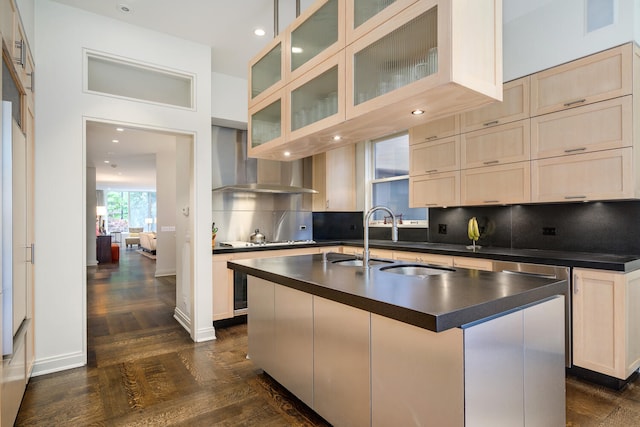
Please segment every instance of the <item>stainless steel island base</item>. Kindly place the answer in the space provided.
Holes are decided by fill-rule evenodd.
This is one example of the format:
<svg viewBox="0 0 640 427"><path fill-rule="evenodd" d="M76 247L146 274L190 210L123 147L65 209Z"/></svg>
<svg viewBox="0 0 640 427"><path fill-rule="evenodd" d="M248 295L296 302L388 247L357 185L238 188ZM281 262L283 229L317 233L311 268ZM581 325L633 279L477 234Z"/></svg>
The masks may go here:
<svg viewBox="0 0 640 427"><path fill-rule="evenodd" d="M565 424L564 338L564 296L555 296L491 317L440 332L435 332L269 281L249 276L249 355L255 364L280 382L333 425L505 426L560 426Z"/></svg>

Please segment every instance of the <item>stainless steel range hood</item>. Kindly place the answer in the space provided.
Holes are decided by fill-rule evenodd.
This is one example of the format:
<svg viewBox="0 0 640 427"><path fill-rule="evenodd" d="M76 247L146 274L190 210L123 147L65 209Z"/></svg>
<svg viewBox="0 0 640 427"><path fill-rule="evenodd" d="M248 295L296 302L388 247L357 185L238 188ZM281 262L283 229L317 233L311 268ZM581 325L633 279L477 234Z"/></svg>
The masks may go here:
<svg viewBox="0 0 640 427"><path fill-rule="evenodd" d="M305 176L311 177L311 159L301 159L289 162L283 162L270 160L247 158L246 131L242 130L212 126L212 183L214 192L240 192L286 194L312 194L318 192L304 186Z"/></svg>

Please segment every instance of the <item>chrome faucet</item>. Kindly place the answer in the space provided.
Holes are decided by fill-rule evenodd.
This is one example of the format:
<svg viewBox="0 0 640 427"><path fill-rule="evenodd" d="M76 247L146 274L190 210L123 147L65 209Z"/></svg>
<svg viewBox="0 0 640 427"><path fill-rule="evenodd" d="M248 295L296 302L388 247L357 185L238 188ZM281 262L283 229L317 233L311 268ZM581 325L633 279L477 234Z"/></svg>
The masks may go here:
<svg viewBox="0 0 640 427"><path fill-rule="evenodd" d="M398 237L398 231L397 220L395 214L388 207L382 206L375 206L370 209L366 214L364 218L363 226L364 230L364 241L363 264L364 268L369 268L370 255L369 246L369 222L370 218L375 211L379 210L383 210L390 214L392 219L392 241L397 243Z"/></svg>

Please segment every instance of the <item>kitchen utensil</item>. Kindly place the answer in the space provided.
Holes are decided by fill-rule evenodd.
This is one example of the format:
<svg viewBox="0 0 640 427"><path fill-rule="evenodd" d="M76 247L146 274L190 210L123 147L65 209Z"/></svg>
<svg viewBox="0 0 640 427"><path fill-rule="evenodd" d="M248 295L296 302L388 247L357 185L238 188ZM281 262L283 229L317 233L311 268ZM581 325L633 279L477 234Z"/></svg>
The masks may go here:
<svg viewBox="0 0 640 427"><path fill-rule="evenodd" d="M265 238L264 234L261 233L258 228L256 228L254 234L253 232L250 236L250 242L253 243L263 243L265 242Z"/></svg>

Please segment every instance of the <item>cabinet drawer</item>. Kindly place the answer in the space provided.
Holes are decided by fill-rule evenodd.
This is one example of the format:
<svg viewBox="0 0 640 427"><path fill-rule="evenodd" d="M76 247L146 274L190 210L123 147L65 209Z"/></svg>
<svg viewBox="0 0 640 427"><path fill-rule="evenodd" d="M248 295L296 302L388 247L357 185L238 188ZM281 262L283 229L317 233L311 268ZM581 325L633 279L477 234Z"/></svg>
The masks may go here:
<svg viewBox="0 0 640 427"><path fill-rule="evenodd" d="M465 170L461 171L461 205L483 205L517 203L525 203L530 201L530 162L523 162Z"/></svg>
<svg viewBox="0 0 640 427"><path fill-rule="evenodd" d="M532 151L532 158L542 158L624 147L632 145L633 121L632 95L618 98L564 111L537 117L531 119Z"/></svg>
<svg viewBox="0 0 640 427"><path fill-rule="evenodd" d="M484 107L461 114L461 131L463 133L524 119L529 117L530 105L530 76L511 81L503 85L503 101L490 104Z"/></svg>
<svg viewBox="0 0 640 427"><path fill-rule="evenodd" d="M531 78L531 116L535 116L621 96L631 94L632 88L632 43L596 54L544 71L534 74Z"/></svg>
<svg viewBox="0 0 640 427"><path fill-rule="evenodd" d="M429 122L409 129L409 145L418 144L427 141L431 141L460 134L460 115L453 115L451 116Z"/></svg>
<svg viewBox="0 0 640 427"><path fill-rule="evenodd" d="M460 202L460 171L456 171L415 177L410 177L409 184L409 206L413 208L422 207L436 207L457 206Z"/></svg>
<svg viewBox="0 0 640 427"><path fill-rule="evenodd" d="M546 159L532 161L532 202L552 202L620 199L633 197L632 156L632 148L625 148Z"/></svg>
<svg viewBox="0 0 640 427"><path fill-rule="evenodd" d="M451 137L431 142L427 142L410 147L410 175L420 175L444 172L460 169L460 137Z"/></svg>
<svg viewBox="0 0 640 427"><path fill-rule="evenodd" d="M462 169L507 163L526 161L530 159L530 119L524 119L516 122L463 134L461 140L461 165Z"/></svg>
<svg viewBox="0 0 640 427"><path fill-rule="evenodd" d="M493 262L490 260L473 258L463 257L453 257L453 263L454 267L473 269L480 270L489 271L493 271Z"/></svg>

